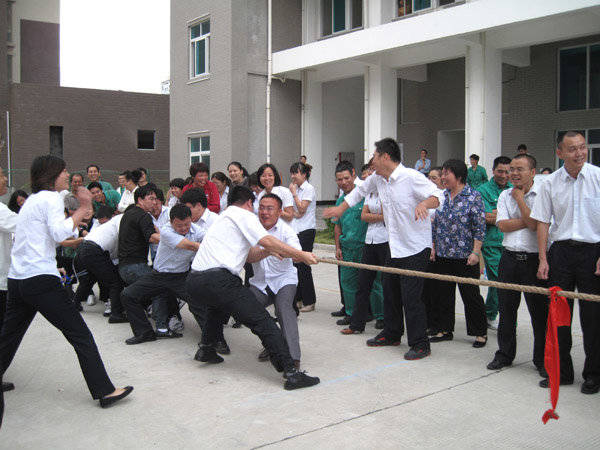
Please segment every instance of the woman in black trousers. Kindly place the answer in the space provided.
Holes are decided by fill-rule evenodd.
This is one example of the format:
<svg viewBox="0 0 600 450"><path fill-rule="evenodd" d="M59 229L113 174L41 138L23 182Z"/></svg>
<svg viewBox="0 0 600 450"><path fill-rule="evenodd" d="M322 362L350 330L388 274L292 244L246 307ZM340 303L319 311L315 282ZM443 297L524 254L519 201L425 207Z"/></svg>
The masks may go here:
<svg viewBox="0 0 600 450"><path fill-rule="evenodd" d="M53 325L60 330L75 350L86 382L93 398L98 399L102 407L106 407L128 395L134 389L130 386L115 389L105 369L92 334L67 295L61 283L55 257L55 246L75 234L87 211L92 208L91 195L87 189L81 187L76 191L80 206L69 218L65 218L63 200L58 192L68 188L68 174L63 159L50 155L35 158L31 167L31 184L33 193L20 211L16 229L11 264L8 275L8 289L9 295L4 323L0 335L0 375L7 370L33 318L38 311Z"/></svg>

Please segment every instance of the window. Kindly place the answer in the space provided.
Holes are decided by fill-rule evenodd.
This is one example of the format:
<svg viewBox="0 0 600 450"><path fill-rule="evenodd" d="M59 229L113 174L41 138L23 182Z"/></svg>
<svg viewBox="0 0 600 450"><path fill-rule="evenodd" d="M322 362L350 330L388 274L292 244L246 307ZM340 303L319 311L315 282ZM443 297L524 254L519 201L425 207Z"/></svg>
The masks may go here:
<svg viewBox="0 0 600 450"><path fill-rule="evenodd" d="M432 0L397 0L398 8L398 17L403 17L419 11L431 8Z"/></svg>
<svg viewBox="0 0 600 450"><path fill-rule="evenodd" d="M63 126L49 126L49 154L63 158Z"/></svg>
<svg viewBox="0 0 600 450"><path fill-rule="evenodd" d="M155 150L155 130L138 130L138 142L137 146L138 150Z"/></svg>
<svg viewBox="0 0 600 450"><path fill-rule="evenodd" d="M189 138L190 164L201 162L205 163L210 169L210 136L206 135L206 136L193 137Z"/></svg>
<svg viewBox="0 0 600 450"><path fill-rule="evenodd" d="M322 0L322 35L326 36L345 31L362 27L363 5L363 0Z"/></svg>
<svg viewBox="0 0 600 450"><path fill-rule="evenodd" d="M7 80L9 83L13 81L13 55L11 54L7 54Z"/></svg>
<svg viewBox="0 0 600 450"><path fill-rule="evenodd" d="M591 45L562 49L559 50L559 83L558 106L559 111L582 110L596 108L600 108L600 44L595 44Z"/></svg>
<svg viewBox="0 0 600 450"><path fill-rule="evenodd" d="M206 75L209 73L209 52L210 30L210 20L204 20L204 21L194 24L189 27L190 48L190 77L191 79Z"/></svg>
<svg viewBox="0 0 600 450"><path fill-rule="evenodd" d="M588 149L588 162L596 166L600 166L600 128L596 129L586 129L574 130L582 134L585 138L587 143ZM557 155L557 167L562 167L563 163L564 164L563 160L559 159ZM566 132L566 130L562 130L557 132L557 138Z"/></svg>

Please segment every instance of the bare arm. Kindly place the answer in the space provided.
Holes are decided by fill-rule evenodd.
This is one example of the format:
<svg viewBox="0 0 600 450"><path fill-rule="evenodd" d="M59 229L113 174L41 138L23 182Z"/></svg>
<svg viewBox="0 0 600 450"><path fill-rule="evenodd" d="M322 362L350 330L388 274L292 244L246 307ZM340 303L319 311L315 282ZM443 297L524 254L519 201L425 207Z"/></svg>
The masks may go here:
<svg viewBox="0 0 600 450"><path fill-rule="evenodd" d="M486 211L485 216L486 224L493 225L497 224L496 223L497 209L494 209L492 212L488 213Z"/></svg>
<svg viewBox="0 0 600 450"><path fill-rule="evenodd" d="M306 264L317 264L316 256L312 253L296 249L280 241L271 235L267 235L261 239L258 243L270 253L274 253L279 255L282 257L288 257Z"/></svg>
<svg viewBox="0 0 600 450"><path fill-rule="evenodd" d="M62 247L71 248L75 248L79 246L83 241L82 237L78 238L68 239L59 243Z"/></svg>
<svg viewBox="0 0 600 450"><path fill-rule="evenodd" d="M160 241L160 234L158 233L154 233L150 236L149 243L158 244Z"/></svg>
<svg viewBox="0 0 600 450"><path fill-rule="evenodd" d="M547 248L549 229L550 224L542 222L538 222L537 227L537 236L539 256L539 265L537 275L538 278L544 280L548 279L549 270L549 266L547 260Z"/></svg>
<svg viewBox="0 0 600 450"><path fill-rule="evenodd" d="M435 196L431 196L419 203L415 209L415 220L426 220L429 216L428 209L434 209L439 207L439 199Z"/></svg>
<svg viewBox="0 0 600 450"><path fill-rule="evenodd" d="M521 218L528 229L532 231L536 231L537 226L537 222L535 219L531 219L530 216L531 211L525 202L524 197L523 191L520 189L513 189L512 194L513 197L516 201L519 208L521 214Z"/></svg>
<svg viewBox="0 0 600 450"><path fill-rule="evenodd" d="M255 263L269 256L269 252L259 246L255 246L250 249L246 262L249 263Z"/></svg>
<svg viewBox="0 0 600 450"><path fill-rule="evenodd" d="M198 251L200 244L197 242L191 241L185 238L183 238L176 247L177 248L192 251Z"/></svg>
<svg viewBox="0 0 600 450"><path fill-rule="evenodd" d="M335 224L334 231L334 238L336 250L336 259L341 260L342 260L342 255L340 241L341 232L341 227L337 224Z"/></svg>
<svg viewBox="0 0 600 450"><path fill-rule="evenodd" d="M363 222L372 223L383 222L384 220L383 214L379 214L371 213L367 205L368 204L364 204L361 213L361 219Z"/></svg>
<svg viewBox="0 0 600 450"><path fill-rule="evenodd" d="M339 218L349 207L348 202L344 201L339 205L334 207L326 208L323 212L323 218L330 218L334 217Z"/></svg>
<svg viewBox="0 0 600 450"><path fill-rule="evenodd" d="M511 219L497 221L496 226L503 232L510 232L517 231L523 229L527 227L523 219L519 218Z"/></svg>
<svg viewBox="0 0 600 450"><path fill-rule="evenodd" d="M294 216L294 210L292 206L289 206L284 208L281 214L281 218L286 221L288 222L292 220Z"/></svg>

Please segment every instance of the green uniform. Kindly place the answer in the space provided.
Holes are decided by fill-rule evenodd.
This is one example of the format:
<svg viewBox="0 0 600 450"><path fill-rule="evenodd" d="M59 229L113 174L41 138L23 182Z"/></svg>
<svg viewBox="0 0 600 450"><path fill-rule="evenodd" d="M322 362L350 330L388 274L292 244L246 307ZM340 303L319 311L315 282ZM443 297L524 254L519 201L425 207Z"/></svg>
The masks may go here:
<svg viewBox="0 0 600 450"><path fill-rule="evenodd" d="M488 177L485 168L479 165L478 164L474 170L472 167L468 167L467 184L476 189L481 185L488 181Z"/></svg>
<svg viewBox="0 0 600 450"><path fill-rule="evenodd" d="M363 248L365 244L365 240L368 224L360 219L364 201L362 201L352 207L347 209L341 217L337 220L332 220L341 227L340 244L343 260L349 262L361 262ZM340 283L342 288L345 307L346 315L351 316L355 302L355 297L358 290L358 269L340 266ZM383 293L380 274L378 274L371 291L371 304L373 315L377 318L383 318ZM345 195L342 195L337 199L336 206L343 202Z"/></svg>
<svg viewBox="0 0 600 450"><path fill-rule="evenodd" d="M498 269L502 250L503 234L496 225L486 224L486 233L482 248L482 253L486 269L487 278L492 281L496 281L498 277ZM499 187L493 178L476 189L480 192L484 204L485 212L490 213L497 209L497 204L500 193L504 190L513 186L508 182L503 188ZM486 313L487 317L490 321L496 319L498 312L498 301L497 288L489 287L486 299Z"/></svg>
<svg viewBox="0 0 600 450"><path fill-rule="evenodd" d="M116 210L118 205L120 201L120 196L118 192L114 190L110 189L111 190L104 190L103 192L105 196L106 201L105 205L110 207L114 210ZM98 208L104 204L94 201L93 202L94 212L97 212Z"/></svg>

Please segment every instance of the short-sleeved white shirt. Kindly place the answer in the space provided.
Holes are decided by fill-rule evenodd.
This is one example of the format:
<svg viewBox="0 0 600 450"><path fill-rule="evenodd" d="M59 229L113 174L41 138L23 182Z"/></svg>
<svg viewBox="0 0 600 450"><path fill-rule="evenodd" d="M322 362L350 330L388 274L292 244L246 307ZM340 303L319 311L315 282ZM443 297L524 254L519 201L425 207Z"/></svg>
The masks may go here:
<svg viewBox="0 0 600 450"><path fill-rule="evenodd" d="M537 253L538 249L536 232L526 228L515 231L503 233L503 247L508 250L518 252ZM501 192L498 199L497 208L496 225L500 221L505 220L521 218L521 212L516 201L511 195L513 188L509 188ZM527 206L531 209L536 199L538 186L535 182L525 195L524 200Z"/></svg>
<svg viewBox="0 0 600 450"><path fill-rule="evenodd" d="M176 247L184 238L193 242L201 242L205 233L192 223L189 232L185 235L181 235L174 230L171 223L167 222L160 230L160 240L153 266L156 271L164 273L180 273L187 272L195 255L194 251L178 248Z"/></svg>
<svg viewBox="0 0 600 450"><path fill-rule="evenodd" d="M365 244L380 244L388 242L389 238L385 223L382 221L368 224L365 240ZM368 194L365 199L365 203L368 207L370 213L377 214L381 214L382 212L381 203L378 195L376 191L373 191Z"/></svg>
<svg viewBox="0 0 600 450"><path fill-rule="evenodd" d="M163 205L161 208L161 212L157 219L153 214L149 213L153 221L154 226L159 230L166 224L170 222L170 208ZM156 251L159 245L155 243L151 243L149 247Z"/></svg>
<svg viewBox="0 0 600 450"><path fill-rule="evenodd" d="M268 234L256 216L251 212L237 206L228 206L226 211L222 213L208 230L192 264L192 269L196 271L202 271L215 268L225 268L235 275L239 274L246 260L250 248L258 244L260 240Z"/></svg>
<svg viewBox="0 0 600 450"><path fill-rule="evenodd" d="M93 227L91 231L84 237L84 239L95 243L105 251L108 251L111 259L111 260L118 259L118 237L121 219L124 217L121 213L111 219L107 222L96 227Z"/></svg>
<svg viewBox="0 0 600 450"><path fill-rule="evenodd" d="M300 201L309 201L309 204L303 216L299 218L293 218L291 224L292 227L297 234L305 230L316 229L316 195L314 187L306 180L302 185L297 188L297 196ZM299 211L298 210L294 200L293 205L295 212Z"/></svg>
<svg viewBox="0 0 600 450"><path fill-rule="evenodd" d="M269 256L260 261L252 264L254 275L248 282L266 294L267 285L275 294L283 287L290 284L297 285L298 281L297 270L291 258L285 258L281 260L273 256ZM280 218L277 223L267 232L279 240L292 247L301 250L300 242L295 231Z"/></svg>
<svg viewBox="0 0 600 450"><path fill-rule="evenodd" d="M282 209L288 207L293 207L293 197L290 190L282 186L274 186L271 191L271 193L277 195L282 201ZM263 196L267 194L267 192L264 188L258 195L254 204L255 214L258 214L258 207L259 203Z"/></svg>
<svg viewBox="0 0 600 450"><path fill-rule="evenodd" d="M204 212L200 219L196 222L194 224L205 234L210 227L216 220L220 215L211 211L206 207Z"/></svg>

